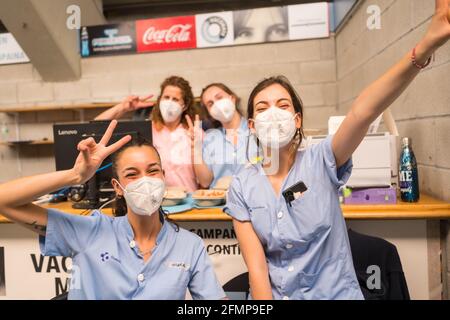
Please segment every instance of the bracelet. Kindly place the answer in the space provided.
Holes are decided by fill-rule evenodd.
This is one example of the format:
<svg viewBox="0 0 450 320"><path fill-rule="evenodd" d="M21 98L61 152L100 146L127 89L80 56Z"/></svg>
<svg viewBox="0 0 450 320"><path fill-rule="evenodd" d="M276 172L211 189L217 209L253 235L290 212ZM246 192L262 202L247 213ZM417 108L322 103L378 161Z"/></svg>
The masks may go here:
<svg viewBox="0 0 450 320"><path fill-rule="evenodd" d="M416 59L416 47L414 47L411 58L413 66L421 70L427 67L431 63L432 57L433 56L430 56L424 65L419 64Z"/></svg>

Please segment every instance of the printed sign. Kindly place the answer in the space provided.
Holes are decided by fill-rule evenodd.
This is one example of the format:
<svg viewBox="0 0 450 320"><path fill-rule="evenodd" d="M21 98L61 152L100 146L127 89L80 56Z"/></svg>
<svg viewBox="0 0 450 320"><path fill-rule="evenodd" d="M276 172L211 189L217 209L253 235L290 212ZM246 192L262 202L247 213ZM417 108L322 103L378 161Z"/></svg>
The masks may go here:
<svg viewBox="0 0 450 320"><path fill-rule="evenodd" d="M194 233L203 239L208 254L212 262L214 269L219 281L222 285L227 297L232 300L246 300L249 294L249 288L248 271L244 261L242 255L233 226L231 221L200 221L196 222L183 222L179 223L180 227L184 228Z"/></svg>
<svg viewBox="0 0 450 320"><path fill-rule="evenodd" d="M0 36L0 64L26 63L30 61L25 53L19 45L11 33L2 33Z"/></svg>
<svg viewBox="0 0 450 320"><path fill-rule="evenodd" d="M285 41L289 40L288 19L288 7L271 7L267 8L263 8L235 11L233 12L234 26L234 44L263 43L268 42Z"/></svg>
<svg viewBox="0 0 450 320"><path fill-rule="evenodd" d="M81 57L106 54L139 53L187 49L215 47L307 39L329 37L329 6L327 2L316 3L221 12L202 14L191 16L172 17L156 19L139 20L134 22L92 27L83 27L80 32L81 50Z"/></svg>
<svg viewBox="0 0 450 320"><path fill-rule="evenodd" d="M230 10L230 12L225 12L206 14L202 14L196 15L196 25L197 47L201 48L204 47L216 47L220 46L233 45L234 41L233 14Z"/></svg>
<svg viewBox="0 0 450 320"><path fill-rule="evenodd" d="M101 26L87 27L80 28L80 41L81 45L80 52L82 57L86 57L99 55L123 53L134 53L136 49L135 32L134 23L123 23L119 24L114 24Z"/></svg>
<svg viewBox="0 0 450 320"><path fill-rule="evenodd" d="M182 17L142 20L136 22L137 51L140 52L159 51L196 48L195 16L186 16Z"/></svg>
<svg viewBox="0 0 450 320"><path fill-rule="evenodd" d="M329 26L328 3L322 2L323 3L301 4L288 6L289 26L289 39L292 40L319 38L329 37Z"/></svg>
<svg viewBox="0 0 450 320"><path fill-rule="evenodd" d="M0 224L0 242L4 249L0 249L0 299L43 299L47 300L64 293L69 289L72 271L72 262L71 258L59 257L45 257L40 254L38 238L37 234L17 224Z"/></svg>

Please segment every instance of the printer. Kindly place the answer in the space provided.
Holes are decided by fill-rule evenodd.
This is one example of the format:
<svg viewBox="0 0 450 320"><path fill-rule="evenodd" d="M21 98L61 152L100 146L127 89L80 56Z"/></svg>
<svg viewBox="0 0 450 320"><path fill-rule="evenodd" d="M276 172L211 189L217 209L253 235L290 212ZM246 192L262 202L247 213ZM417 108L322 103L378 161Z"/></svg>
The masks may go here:
<svg viewBox="0 0 450 320"><path fill-rule="evenodd" d="M353 168L351 176L346 184L347 187L356 188L389 187L393 185L397 185L398 173L398 167L397 144L398 132L392 116L389 109L373 123L369 129L368 133L355 151L352 156ZM329 123L329 135L333 135L337 130L340 124L345 117L331 117ZM326 135L316 135L307 137L304 142L304 147L308 147L318 143L326 138ZM384 124L389 132L376 133L380 122L383 117Z"/></svg>

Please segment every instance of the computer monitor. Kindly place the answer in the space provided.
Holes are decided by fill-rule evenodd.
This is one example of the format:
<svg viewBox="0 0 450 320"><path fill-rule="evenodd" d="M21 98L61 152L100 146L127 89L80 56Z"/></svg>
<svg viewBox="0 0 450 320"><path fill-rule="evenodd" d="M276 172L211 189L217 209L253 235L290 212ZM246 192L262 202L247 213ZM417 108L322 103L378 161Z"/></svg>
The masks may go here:
<svg viewBox="0 0 450 320"><path fill-rule="evenodd" d="M81 140L91 137L98 143L109 125L110 121L92 121L88 123L74 123L54 124L53 127L55 160L56 170L66 170L72 168L79 153L77 146ZM100 168L105 168L100 171L84 185L73 186L69 193L71 200L77 201L73 206L74 208L93 209L99 207L101 204L100 198L108 198L113 192L111 184L112 172L110 155L101 164ZM111 144L119 140L126 135L131 135L133 139L142 138L152 143L152 136L151 123L148 119L141 121L119 121L109 142Z"/></svg>

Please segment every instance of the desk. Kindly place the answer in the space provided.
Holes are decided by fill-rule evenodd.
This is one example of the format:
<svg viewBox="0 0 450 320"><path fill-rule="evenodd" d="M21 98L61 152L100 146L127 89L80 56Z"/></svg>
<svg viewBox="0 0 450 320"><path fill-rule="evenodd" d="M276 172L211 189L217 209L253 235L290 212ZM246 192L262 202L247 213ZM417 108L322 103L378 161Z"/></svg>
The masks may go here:
<svg viewBox="0 0 450 320"><path fill-rule="evenodd" d="M349 228L365 234L381 237L396 245L401 259L412 299L435 299L440 297L441 289L441 279L445 256L441 264L441 252L445 252L445 243L442 239L440 229L450 218L450 204L422 194L419 203L406 203L400 202L395 205L342 205L343 213ZM0 249L4 246L6 273L6 298L47 299L58 294L65 288L69 275L65 272L70 263L70 259L58 257L41 257L36 234L16 224L11 223L0 215ZM242 273L247 271L239 249L230 218L219 209L214 209L195 209L187 212L169 215L171 219L177 222L180 226L197 234L203 238L221 284L228 283ZM89 214L87 211L72 209L69 202L49 204L43 207L53 208L72 214ZM104 209L103 212L108 215L112 214L112 209ZM29 288L39 288L35 292Z"/></svg>
<svg viewBox="0 0 450 320"><path fill-rule="evenodd" d="M393 205L341 205L343 213L346 220L398 220L437 219L445 220L450 219L450 203L439 200L427 195L421 195L420 201L416 203L411 203L399 202ZM172 220L179 221L231 221L231 218L227 215L219 208L211 209L194 209L181 213L173 214L169 215ZM87 211L72 208L70 202L64 202L60 203L43 205L43 207L57 209L69 213L75 214L88 213ZM112 215L112 209L106 208L101 211L108 215ZM0 214L0 223L8 223L9 221Z"/></svg>

